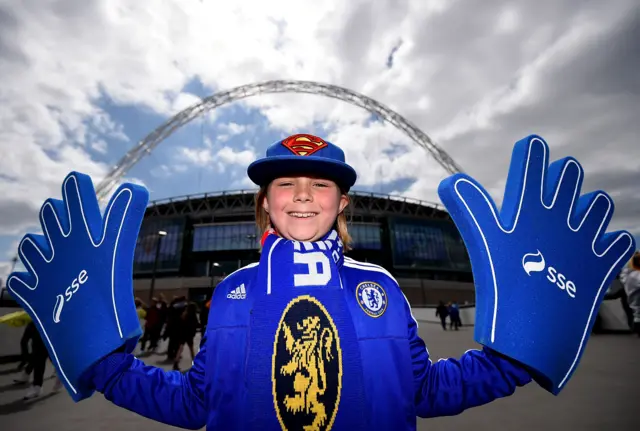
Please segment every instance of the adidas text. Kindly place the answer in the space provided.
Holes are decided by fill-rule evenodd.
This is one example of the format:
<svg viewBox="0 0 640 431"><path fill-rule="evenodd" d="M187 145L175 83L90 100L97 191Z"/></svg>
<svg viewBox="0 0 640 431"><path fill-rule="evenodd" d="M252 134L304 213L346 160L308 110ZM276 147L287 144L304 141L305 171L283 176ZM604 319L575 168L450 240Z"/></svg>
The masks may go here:
<svg viewBox="0 0 640 431"><path fill-rule="evenodd" d="M227 298L230 299L245 299L246 297L246 291L244 283L234 289L227 294Z"/></svg>

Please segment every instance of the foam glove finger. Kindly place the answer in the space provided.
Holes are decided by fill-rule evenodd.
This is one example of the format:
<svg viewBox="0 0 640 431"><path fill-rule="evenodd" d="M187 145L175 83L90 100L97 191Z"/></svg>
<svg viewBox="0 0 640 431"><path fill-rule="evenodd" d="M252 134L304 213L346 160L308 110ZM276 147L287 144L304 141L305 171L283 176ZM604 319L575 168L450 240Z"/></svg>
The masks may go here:
<svg viewBox="0 0 640 431"><path fill-rule="evenodd" d="M605 287L610 283L606 280L612 280L619 272L622 268L632 257L636 248L636 244L632 235L626 231L618 231L605 234L601 240L596 245L596 250L598 254L602 253L601 257L607 262L610 269L605 280ZM605 289L602 294L606 293Z"/></svg>
<svg viewBox="0 0 640 431"><path fill-rule="evenodd" d="M465 174L456 174L440 182L438 190L439 196L460 231L467 246L472 245L476 248L478 244L486 244L487 239L502 229L500 220L498 219L497 210L494 202L486 191L477 181Z"/></svg>
<svg viewBox="0 0 640 431"><path fill-rule="evenodd" d="M35 274L45 265L50 261L53 253L45 236L36 234L26 234L21 241L18 249L19 255L23 264L27 270Z"/></svg>
<svg viewBox="0 0 640 431"><path fill-rule="evenodd" d="M583 170L578 161L571 157L568 157L554 162L549 166L545 190L545 197L544 201L545 205L568 215L572 213L578 199L583 179Z"/></svg>
<svg viewBox="0 0 640 431"><path fill-rule="evenodd" d="M69 232L69 223L63 200L54 199L48 199L41 208L40 215L40 222L44 233L49 239L53 255L56 251L56 247L60 247L61 241Z"/></svg>
<svg viewBox="0 0 640 431"><path fill-rule="evenodd" d="M441 182L438 190L441 200L447 209L459 230L468 252L475 280L476 292L476 321L487 322L492 320L491 316L495 314L495 304L497 300L496 284L493 276L495 245L490 244L491 238L500 238L503 232L494 203L485 190L476 181L464 174L456 174ZM482 339L494 336L494 331L492 327L485 331L476 326L476 332L483 332Z"/></svg>
<svg viewBox="0 0 640 431"><path fill-rule="evenodd" d="M128 183L120 186L113 195L109 202L105 211L105 217L104 240L109 245L113 244L120 252L130 251L133 253L139 231L149 199L149 194L145 187ZM133 254L124 258L132 260Z"/></svg>
<svg viewBox="0 0 640 431"><path fill-rule="evenodd" d="M112 261L111 284L111 294L114 307L114 311L120 336L127 341L127 351L132 351L139 334L139 324L135 307L132 281L133 263L136 242L144 216L149 196L148 192L144 187L132 184L123 184L116 190L107 206L105 213L104 232L101 247L111 251L110 256Z"/></svg>
<svg viewBox="0 0 640 431"><path fill-rule="evenodd" d="M592 239L592 249L596 255L595 244L599 236L605 232L613 214L614 208L613 200L603 191L596 191L587 194L579 199L573 219L570 223L571 229L585 232L585 237Z"/></svg>
<svg viewBox="0 0 640 431"><path fill-rule="evenodd" d="M91 178L87 175L77 172L72 172L64 179L62 190L68 213L70 226L70 230L84 229L91 240L94 244L98 244L101 225L99 223L101 219L100 209Z"/></svg>
<svg viewBox="0 0 640 431"><path fill-rule="evenodd" d="M36 275L29 272L13 272L8 276L6 284L7 289L10 291L12 296L18 301L22 308L29 309L27 305L31 296L34 294L37 284L37 279Z"/></svg>
<svg viewBox="0 0 640 431"><path fill-rule="evenodd" d="M500 214L505 229L512 230L522 210L524 202L538 202L542 205L542 194L543 180L548 162L548 146L543 139L534 134L517 142L514 146L505 189L505 193Z"/></svg>

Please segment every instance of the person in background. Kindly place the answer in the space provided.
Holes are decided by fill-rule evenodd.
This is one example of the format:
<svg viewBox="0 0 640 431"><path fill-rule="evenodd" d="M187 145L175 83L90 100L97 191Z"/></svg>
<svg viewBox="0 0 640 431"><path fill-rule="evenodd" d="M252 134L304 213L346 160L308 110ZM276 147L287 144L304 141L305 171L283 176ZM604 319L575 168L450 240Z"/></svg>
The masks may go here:
<svg viewBox="0 0 640 431"><path fill-rule="evenodd" d="M446 323L446 319L449 315L449 310L442 300L440 301L436 309L436 317L440 317L442 327L446 332L447 327Z"/></svg>
<svg viewBox="0 0 640 431"><path fill-rule="evenodd" d="M29 345L29 341L31 340L32 332L29 325L27 325L20 340L21 360L18 366L19 371L23 370L28 365L30 356Z"/></svg>
<svg viewBox="0 0 640 431"><path fill-rule="evenodd" d="M25 335L31 340L32 346L32 351L28 363L19 379L14 379L14 383L29 383L30 374L33 372L33 381L31 386L28 390L23 399L28 400L36 398L42 395L43 391L44 374L46 369L46 362L49 357L46 347L36 327L35 323L30 322L25 329ZM58 377L54 383L53 392L58 392L62 387L62 383Z"/></svg>
<svg viewBox="0 0 640 431"><path fill-rule="evenodd" d="M137 314L140 322L141 326L144 327L144 323L146 316L146 310L147 306L140 298L136 297L134 300L135 305Z"/></svg>
<svg viewBox="0 0 640 431"><path fill-rule="evenodd" d="M628 304L633 313L633 325L632 329L640 338L640 251L636 251L628 265L623 268L620 274L620 280L624 287L627 298Z"/></svg>
<svg viewBox="0 0 640 431"><path fill-rule="evenodd" d="M462 325L462 321L460 319L460 308L455 300L449 303L449 318L451 319L451 323L449 328L459 330Z"/></svg>
<svg viewBox="0 0 640 431"><path fill-rule="evenodd" d="M200 311L201 333L204 334L205 332L208 320L208 317L210 309L210 305L213 294L213 292L210 292L207 296L206 300L205 301L200 308L201 312Z"/></svg>
<svg viewBox="0 0 640 431"><path fill-rule="evenodd" d="M459 307L456 301L454 301L449 305L450 325L450 329L456 328L454 329L457 331L461 325L461 323Z"/></svg>
<svg viewBox="0 0 640 431"><path fill-rule="evenodd" d="M189 302L182 313L176 330L177 348L174 361L173 370L180 370L179 364L185 344L188 346L192 360L195 360L194 339L200 324L198 317L198 312L197 305L193 302Z"/></svg>
<svg viewBox="0 0 640 431"><path fill-rule="evenodd" d="M199 343L199 348L201 348L203 340L205 339L205 335L210 311L210 307L213 294L212 291L207 297L206 303L205 301L200 308L200 317L201 337Z"/></svg>
<svg viewBox="0 0 640 431"><path fill-rule="evenodd" d="M605 295L604 301L620 299L620 304L624 312L629 330L633 330L633 312L628 303L628 299L623 285L620 279L620 272L610 285ZM600 333L604 332L602 313L602 307L601 307L596 318L596 321L593 328L592 333Z"/></svg>
<svg viewBox="0 0 640 431"><path fill-rule="evenodd" d="M165 329L165 333L169 340L167 351L167 360L172 361L173 362L176 358L177 352L180 345L181 337L180 329L182 325L181 317L188 303L185 296L181 295L182 296L176 296L169 306L167 313L167 324Z"/></svg>
<svg viewBox="0 0 640 431"><path fill-rule="evenodd" d="M147 341L149 341L149 349L154 352L157 348L162 328L161 315L161 308L162 306L156 297L152 298L151 306L147 309L144 334L141 340L141 350L145 351Z"/></svg>
<svg viewBox="0 0 640 431"><path fill-rule="evenodd" d="M169 307L168 302L164 294L160 292L159 296L159 300L160 308L159 306L158 339L158 344L162 340L166 340L166 328L168 320L168 309Z"/></svg>

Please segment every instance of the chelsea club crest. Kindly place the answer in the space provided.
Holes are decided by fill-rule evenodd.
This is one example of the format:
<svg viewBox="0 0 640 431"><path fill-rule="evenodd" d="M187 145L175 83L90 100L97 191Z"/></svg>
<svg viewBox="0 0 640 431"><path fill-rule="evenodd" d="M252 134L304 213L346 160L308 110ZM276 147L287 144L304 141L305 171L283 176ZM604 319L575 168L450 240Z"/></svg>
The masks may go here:
<svg viewBox="0 0 640 431"><path fill-rule="evenodd" d="M367 281L359 284L356 289L356 297L359 304L365 313L370 316L376 318L382 316L386 310L388 301L386 293L382 286L376 283Z"/></svg>

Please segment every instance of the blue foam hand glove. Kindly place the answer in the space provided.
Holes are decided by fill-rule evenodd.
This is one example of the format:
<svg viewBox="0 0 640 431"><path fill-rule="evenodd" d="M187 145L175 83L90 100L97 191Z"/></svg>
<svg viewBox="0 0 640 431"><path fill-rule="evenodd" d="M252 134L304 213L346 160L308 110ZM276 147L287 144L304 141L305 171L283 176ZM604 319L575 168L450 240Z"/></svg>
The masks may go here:
<svg viewBox="0 0 640 431"><path fill-rule="evenodd" d="M86 175L73 172L65 178L62 188L64 201L48 199L41 208L40 219L44 235L26 234L19 245L19 255L28 272L12 272L7 281L7 287L17 301L27 312L36 324L60 379L75 402L90 396L93 392L91 385L82 380L83 373L99 360L124 345L127 353L133 350L142 332L134 303L132 287L132 268L135 245L148 200L148 190L136 185L125 184L116 191L106 209L103 221L91 179Z"/></svg>
<svg viewBox="0 0 640 431"><path fill-rule="evenodd" d="M460 231L470 256L476 291L475 341L528 366L532 376L544 389L556 395L562 390L575 371L586 345L600 305L609 285L634 252L635 242L631 235L624 231L605 233L614 210L613 202L605 192L598 191L579 197L583 176L582 166L573 158L561 159L548 166L548 145L540 137L530 136L515 144L502 207L499 212L486 190L473 179L463 174L452 175L440 184L439 195Z"/></svg>

